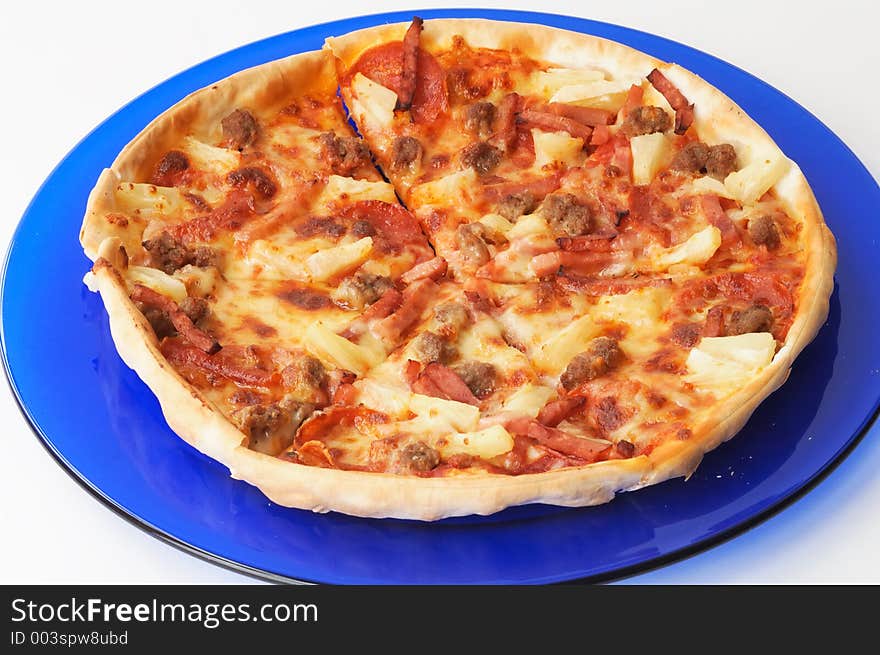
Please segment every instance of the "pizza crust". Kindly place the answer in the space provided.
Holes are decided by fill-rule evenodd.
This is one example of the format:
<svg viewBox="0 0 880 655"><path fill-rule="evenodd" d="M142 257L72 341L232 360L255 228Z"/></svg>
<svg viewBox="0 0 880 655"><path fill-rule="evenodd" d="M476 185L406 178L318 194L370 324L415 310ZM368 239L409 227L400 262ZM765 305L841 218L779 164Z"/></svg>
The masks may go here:
<svg viewBox="0 0 880 655"><path fill-rule="evenodd" d="M92 279L108 311L112 337L123 360L137 373L158 398L170 427L191 445L229 468L233 477L252 483L277 504L321 512L338 511L358 516L434 520L451 516L493 513L510 506L536 502L567 506L586 506L609 502L618 491L632 490L692 473L706 453L738 432L758 405L786 380L795 357L813 339L827 316L836 259L835 243L803 174L793 163L777 188L792 215L803 221L807 261L796 316L785 341L769 366L748 384L718 405L714 415L724 419L694 427L690 440L667 443L645 456L522 476L482 475L424 478L319 468L301 465L253 452L242 446L245 438L201 393L182 378L161 355L153 332L130 299L120 272L128 263L120 248L129 236L109 228L103 216L112 209L112 191L121 179L133 179L194 120L215 122L238 105L264 107L291 91L291 85L306 84L318 72L332 79L330 50L347 64L353 62L365 49L383 41L402 38L407 23L370 28L327 41L328 50L298 55L250 69L189 96L157 119L122 152L110 169L105 170L91 195L81 237L85 252L96 262ZM537 25L475 20L433 20L426 23L423 38L426 44L448 45L457 33L475 47L517 48L526 55L571 68L598 63L614 76L642 77L656 66L697 106L695 129L708 141L732 139L749 144L752 153L781 153L770 137L724 94L678 66L665 64L625 46L599 38Z"/></svg>

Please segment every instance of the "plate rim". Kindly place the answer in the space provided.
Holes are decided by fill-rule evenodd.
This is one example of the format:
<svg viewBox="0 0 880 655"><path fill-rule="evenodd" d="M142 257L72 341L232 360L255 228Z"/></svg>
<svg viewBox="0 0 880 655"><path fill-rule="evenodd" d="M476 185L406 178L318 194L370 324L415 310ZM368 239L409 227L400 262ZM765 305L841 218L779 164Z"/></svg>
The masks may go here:
<svg viewBox="0 0 880 655"><path fill-rule="evenodd" d="M67 160L108 122L159 87L221 57L229 56L260 44L310 30L327 32L331 27L357 21L367 21L375 25L392 20L402 20L415 12L398 10L359 15L307 25L265 37L213 55L172 75L134 97L109 115L72 146L51 170L35 192L18 221L6 249L0 274L0 355L7 387L11 390L16 406L32 433L58 466L81 487L104 506L137 528L160 541L188 554L223 568L258 580L288 584L335 584L310 579L306 576L295 577L248 565L190 543L138 516L109 497L83 475L55 449L49 437L43 433L21 396L15 382L7 351L5 305L7 275L16 245L22 238L23 224L37 200ZM786 494L764 509L696 542L642 561L591 575L557 580L555 584L605 583L625 579L681 561L712 549L758 526L802 499L833 473L858 446L880 418L880 397L871 413L865 417L862 425L830 459ZM812 119L827 135L834 139L872 180L874 176L848 145L819 118L785 93L749 72L716 56L675 40L638 29L603 21L556 13L496 8L437 8L415 10L422 16L440 18L450 17L499 19L503 15L508 22L543 24L541 19L571 20L620 30L688 49L711 61L736 70L781 95Z"/></svg>

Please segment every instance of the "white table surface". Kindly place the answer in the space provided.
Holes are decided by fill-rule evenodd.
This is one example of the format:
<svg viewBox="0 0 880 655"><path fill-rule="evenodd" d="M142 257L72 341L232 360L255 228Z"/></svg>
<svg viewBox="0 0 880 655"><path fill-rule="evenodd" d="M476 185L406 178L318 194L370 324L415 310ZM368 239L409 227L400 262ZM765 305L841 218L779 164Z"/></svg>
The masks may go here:
<svg viewBox="0 0 880 655"><path fill-rule="evenodd" d="M6 4L0 24L1 120L4 153L0 158L0 240L4 250L27 203L57 162L90 130L122 105L175 73L222 52L280 32L358 14L432 6L428 3L384 1L367 5L355 2L244 2L240 0L48 3L31 0ZM880 171L880 130L877 126L879 51L876 32L878 13L870 0L789 3L748 0L713 2L670 0L646 2L483 2L483 6L529 9L582 16L652 32L707 51L760 77L805 106L844 140L877 178ZM84 491L56 465L35 438L18 411L9 392L0 390L0 423L3 427L0 484L0 583L242 583L253 579L190 556L153 538L124 521ZM735 539L689 559L628 579L637 583L880 583L880 428L875 428L844 463L814 490L786 510ZM434 6L474 6L449 0Z"/></svg>

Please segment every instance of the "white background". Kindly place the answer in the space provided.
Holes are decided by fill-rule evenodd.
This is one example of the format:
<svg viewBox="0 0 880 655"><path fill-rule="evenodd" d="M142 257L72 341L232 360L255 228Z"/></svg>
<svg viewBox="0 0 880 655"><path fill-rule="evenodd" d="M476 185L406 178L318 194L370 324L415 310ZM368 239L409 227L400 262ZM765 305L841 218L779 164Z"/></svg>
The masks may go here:
<svg viewBox="0 0 880 655"><path fill-rule="evenodd" d="M98 123L127 102L175 73L222 52L286 30L360 14L433 5L414 2L265 2L241 0L47 3L30 0L5 4L0 29L0 66L3 94L0 100L0 185L0 242L4 249L29 200L57 162ZM851 147L877 179L880 172L880 128L878 122L880 56L875 29L879 16L869 0L845 0L795 3L748 0L701 2L682 0L596 2L545 0L535 3L482 1L483 6L528 9L582 16L652 32L707 51L764 79L813 112ZM0 389L0 526L0 583L232 583L252 580L178 551L131 526L86 493L55 464L32 435L7 392ZM880 474L880 432L876 429L832 475L795 505L736 539L690 559L629 580L642 583L880 583ZM474 5L448 1L443 6Z"/></svg>

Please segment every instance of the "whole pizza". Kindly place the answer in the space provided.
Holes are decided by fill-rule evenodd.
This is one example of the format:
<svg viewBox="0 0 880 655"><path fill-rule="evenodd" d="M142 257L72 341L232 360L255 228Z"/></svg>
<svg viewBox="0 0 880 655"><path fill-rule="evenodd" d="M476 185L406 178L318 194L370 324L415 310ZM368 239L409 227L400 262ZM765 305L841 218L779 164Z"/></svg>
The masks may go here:
<svg viewBox="0 0 880 655"><path fill-rule="evenodd" d="M795 358L826 318L836 259L834 242L802 172L748 116L720 91L682 68L601 38L537 25L479 20L415 20L328 38L323 50L299 54L241 72L189 96L153 121L101 175L90 197L80 240L93 265L85 283L102 295L117 351L157 396L169 425L185 440L284 506L357 515L431 520L454 515L486 514L527 502L581 507L610 501L616 494L692 473L705 453L737 433L760 402L784 382Z"/></svg>

